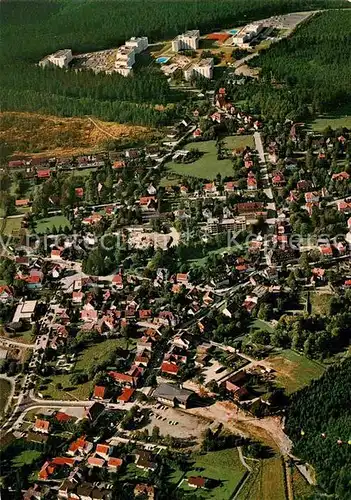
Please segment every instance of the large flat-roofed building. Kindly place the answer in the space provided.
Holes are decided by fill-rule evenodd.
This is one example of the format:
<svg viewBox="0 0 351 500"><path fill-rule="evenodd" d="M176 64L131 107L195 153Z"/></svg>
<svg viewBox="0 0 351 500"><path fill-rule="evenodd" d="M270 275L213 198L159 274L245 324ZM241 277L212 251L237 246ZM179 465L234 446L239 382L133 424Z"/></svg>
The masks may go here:
<svg viewBox="0 0 351 500"><path fill-rule="evenodd" d="M140 53L148 48L148 38L146 37L132 37L127 41L125 42L125 46L134 49L136 54Z"/></svg>
<svg viewBox="0 0 351 500"><path fill-rule="evenodd" d="M32 320L32 316L35 311L37 305L37 301L35 300L27 300L29 301L25 301L22 303L18 304L12 322L14 323L18 322L22 320L26 320L30 321Z"/></svg>
<svg viewBox="0 0 351 500"><path fill-rule="evenodd" d="M208 79L212 79L213 75L213 69L214 63L212 58L206 58L199 61L200 62L190 64L189 66L184 69L184 77L186 81L190 80L194 77L202 77Z"/></svg>
<svg viewBox="0 0 351 500"><path fill-rule="evenodd" d="M174 384L161 383L156 389L153 394L153 397L157 399L159 402L175 407L179 407L185 409L189 407L190 401L194 396L194 392L180 388Z"/></svg>
<svg viewBox="0 0 351 500"><path fill-rule="evenodd" d="M183 34L177 36L172 42L172 51L177 52L184 50L196 50L199 46L200 33L199 30L192 30L186 32Z"/></svg>
<svg viewBox="0 0 351 500"><path fill-rule="evenodd" d="M72 60L73 58L71 49L61 49L54 53L47 56L40 61L39 64L41 67L45 67L51 64L57 66L61 68L67 68L69 64Z"/></svg>
<svg viewBox="0 0 351 500"><path fill-rule="evenodd" d="M232 44L237 45L244 45L248 43L262 31L264 27L262 24L258 23L254 23L246 26L235 35L232 38Z"/></svg>

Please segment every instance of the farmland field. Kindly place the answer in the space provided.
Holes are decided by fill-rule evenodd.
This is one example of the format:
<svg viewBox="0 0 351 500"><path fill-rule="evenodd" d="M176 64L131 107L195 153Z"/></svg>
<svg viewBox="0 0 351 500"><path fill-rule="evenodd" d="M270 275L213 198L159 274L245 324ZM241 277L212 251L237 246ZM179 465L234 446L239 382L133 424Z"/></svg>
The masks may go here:
<svg viewBox="0 0 351 500"><path fill-rule="evenodd" d="M344 127L351 128L351 104L347 104L339 109L328 114L322 115L316 118L311 124L313 130L320 132L329 126L334 129Z"/></svg>
<svg viewBox="0 0 351 500"><path fill-rule="evenodd" d="M253 470L238 497L238 500L273 500L286 500L283 466L281 458L270 458L255 463L254 466L250 461L250 466L253 466Z"/></svg>
<svg viewBox="0 0 351 500"><path fill-rule="evenodd" d="M71 373L87 371L96 364L108 359L113 351L119 347L123 349L131 348L133 344L128 345L124 339L109 339L99 343L88 347L81 352L76 363L73 371L69 374L64 374L56 375L47 380L43 379L42 384L47 387L44 390L39 388L39 392L44 396L50 396L51 399L72 400L85 400L89 398L92 392L94 385L94 381L90 380L76 386L70 382ZM58 388L56 384L62 384L62 389Z"/></svg>
<svg viewBox="0 0 351 500"><path fill-rule="evenodd" d="M311 360L300 354L294 351L288 349L283 351L278 355L271 356L267 360L276 372L276 381L281 387L285 387L287 394L290 394L304 387L310 383L312 379L320 378L324 371L324 367L318 362Z"/></svg>
<svg viewBox="0 0 351 500"><path fill-rule="evenodd" d="M208 479L212 479L220 481L220 485L206 491L202 490L195 492L193 488L189 487L185 479L180 486L180 490L193 491L198 498L211 498L221 500L229 500L237 486L246 472L246 468L241 464L237 449L227 449L196 456L194 465L192 470L186 473L186 478L192 476L202 476Z"/></svg>
<svg viewBox="0 0 351 500"><path fill-rule="evenodd" d="M10 383L6 380L0 378L0 417L1 417L3 413L9 397L11 392L11 387Z"/></svg>
<svg viewBox="0 0 351 500"><path fill-rule="evenodd" d="M204 154L195 161L191 163L179 164L171 162L167 165L171 171L180 175L196 177L211 180L215 178L217 174L221 174L222 177L233 175L233 165L231 159L217 160L217 153L216 142L214 141L193 142L186 145L184 149L188 150L197 149ZM225 146L230 150L236 148L242 148L247 145L253 147L253 140L252 136L231 136L225 138Z"/></svg>

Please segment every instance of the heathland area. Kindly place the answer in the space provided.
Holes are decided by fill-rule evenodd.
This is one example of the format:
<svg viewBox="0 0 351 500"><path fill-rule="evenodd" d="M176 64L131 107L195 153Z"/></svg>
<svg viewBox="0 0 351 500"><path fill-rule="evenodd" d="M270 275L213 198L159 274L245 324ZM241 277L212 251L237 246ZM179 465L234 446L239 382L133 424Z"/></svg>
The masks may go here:
<svg viewBox="0 0 351 500"><path fill-rule="evenodd" d="M1 36L0 57L3 68L0 80L2 110L32 111L63 116L79 116L92 115L105 120L153 126L166 124L179 112L176 102L184 97L169 88L166 78L154 67L142 68L134 77L124 78L116 74L108 75L48 69L44 71L35 65L42 57L61 48L72 48L74 53L116 47L130 36L147 35L152 43L172 37L186 29L197 28L202 32L246 23L250 21L282 13L330 7L345 7L344 0L312 0L308 4L303 0L273 0L269 2L236 0L235 5L229 0L199 2L194 0L184 2L157 0L145 4L142 0L118 1L105 1L102 9L100 1L80 2L16 2L2 3L0 9ZM337 26L339 32L343 23ZM158 104L164 107L154 107Z"/></svg>

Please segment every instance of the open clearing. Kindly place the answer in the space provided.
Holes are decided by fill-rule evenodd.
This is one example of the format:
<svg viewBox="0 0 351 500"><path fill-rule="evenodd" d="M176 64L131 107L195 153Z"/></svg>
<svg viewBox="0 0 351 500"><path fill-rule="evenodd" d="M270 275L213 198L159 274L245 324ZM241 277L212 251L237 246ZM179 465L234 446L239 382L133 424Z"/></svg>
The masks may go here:
<svg viewBox="0 0 351 500"><path fill-rule="evenodd" d="M6 218L4 223L4 219L0 219L0 233L8 236L15 235L13 236L18 236L18 234L21 229L21 227L22 217L9 217L11 218Z"/></svg>
<svg viewBox="0 0 351 500"><path fill-rule="evenodd" d="M320 132L327 128L329 126L334 129L340 128L344 127L351 128L351 104L347 104L338 110L334 112L327 115L323 115L317 118L313 121L311 125L313 130Z"/></svg>
<svg viewBox="0 0 351 500"><path fill-rule="evenodd" d="M324 371L324 367L318 362L308 359L304 356L294 351L288 349L283 351L279 354L268 358L267 360L276 372L276 381L281 387L285 387L287 394L290 394L304 387L310 383L312 379L320 378Z"/></svg>
<svg viewBox="0 0 351 500"><path fill-rule="evenodd" d="M253 467L252 473L237 498L239 500L273 500L285 500L286 498L284 479L284 474L282 460L279 458L270 458L253 463L252 461L248 461L249 465Z"/></svg>
<svg viewBox="0 0 351 500"><path fill-rule="evenodd" d="M24 451L23 451L12 460L12 463L15 468L20 468L27 465L30 465L41 456L42 453L36 450L26 450Z"/></svg>
<svg viewBox="0 0 351 500"><path fill-rule="evenodd" d="M202 476L208 479L212 479L220 481L219 485L212 489L195 491L193 488L189 487L185 478L180 487L181 490L192 491L194 496L201 498L209 498L221 500L229 500L237 486L245 474L246 469L240 461L237 449L228 449L208 453L196 456L194 465L191 471L186 472L186 478L193 476Z"/></svg>
<svg viewBox="0 0 351 500"><path fill-rule="evenodd" d="M312 496L314 492L314 488L310 485L294 465L291 476L292 480L292 484L294 497L298 500L300 498L307 498Z"/></svg>
<svg viewBox="0 0 351 500"><path fill-rule="evenodd" d="M151 140L155 133L152 129L140 126L131 126L110 122L104 122L94 118L94 123L87 118L64 118L33 113L3 112L0 116L0 140L7 143L13 149L16 154L29 153L40 153L34 156L70 156L89 151L101 150L103 143L114 138L122 145L135 141Z"/></svg>
<svg viewBox="0 0 351 500"><path fill-rule="evenodd" d="M333 296L331 293L311 293L310 295L311 311L313 315L328 315L330 310L330 302Z"/></svg>
<svg viewBox="0 0 351 500"><path fill-rule="evenodd" d="M51 232L54 226L58 229L59 229L60 225L62 229L67 226L70 228L71 226L70 222L68 220L65 216L55 216L43 219L37 221L36 226L36 232L39 233L44 233Z"/></svg>
<svg viewBox="0 0 351 500"><path fill-rule="evenodd" d="M180 175L196 177L211 180L215 178L218 173L223 177L229 176L233 176L233 165L230 158L221 160L217 160L217 154L216 141L212 140L211 141L193 142L186 145L184 149L188 150L197 149L204 154L195 161L191 163L180 164L173 162L171 162L167 165L170 170ZM253 147L253 137L247 135L245 136L231 136L225 138L225 146L229 150L240 148L247 146Z"/></svg>
<svg viewBox="0 0 351 500"><path fill-rule="evenodd" d="M10 382L4 379L0 378L0 417L2 417L4 410L11 392L11 387Z"/></svg>
<svg viewBox="0 0 351 500"><path fill-rule="evenodd" d="M113 352L116 348L128 349L132 348L132 342L128 345L126 339L109 339L99 343L88 347L81 352L76 363L73 371L69 374L54 375L48 379L43 379L42 383L46 388L39 388L39 392L44 396L50 396L51 399L68 400L88 400L91 394L94 386L94 381L90 380L76 386L70 382L70 377L72 373L83 372L87 371L96 364L101 364L104 360L108 360ZM62 389L57 388L57 384L62 384Z"/></svg>

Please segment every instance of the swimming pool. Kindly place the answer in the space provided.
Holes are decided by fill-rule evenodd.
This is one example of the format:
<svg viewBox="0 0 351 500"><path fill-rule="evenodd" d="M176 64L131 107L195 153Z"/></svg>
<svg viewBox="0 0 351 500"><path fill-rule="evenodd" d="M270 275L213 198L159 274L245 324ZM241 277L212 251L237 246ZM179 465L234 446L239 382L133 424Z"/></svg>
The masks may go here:
<svg viewBox="0 0 351 500"><path fill-rule="evenodd" d="M233 29L229 31L230 34L235 35L238 33L238 29Z"/></svg>
<svg viewBox="0 0 351 500"><path fill-rule="evenodd" d="M164 64L168 62L170 58L168 57L158 57L156 60L156 62L160 64Z"/></svg>

